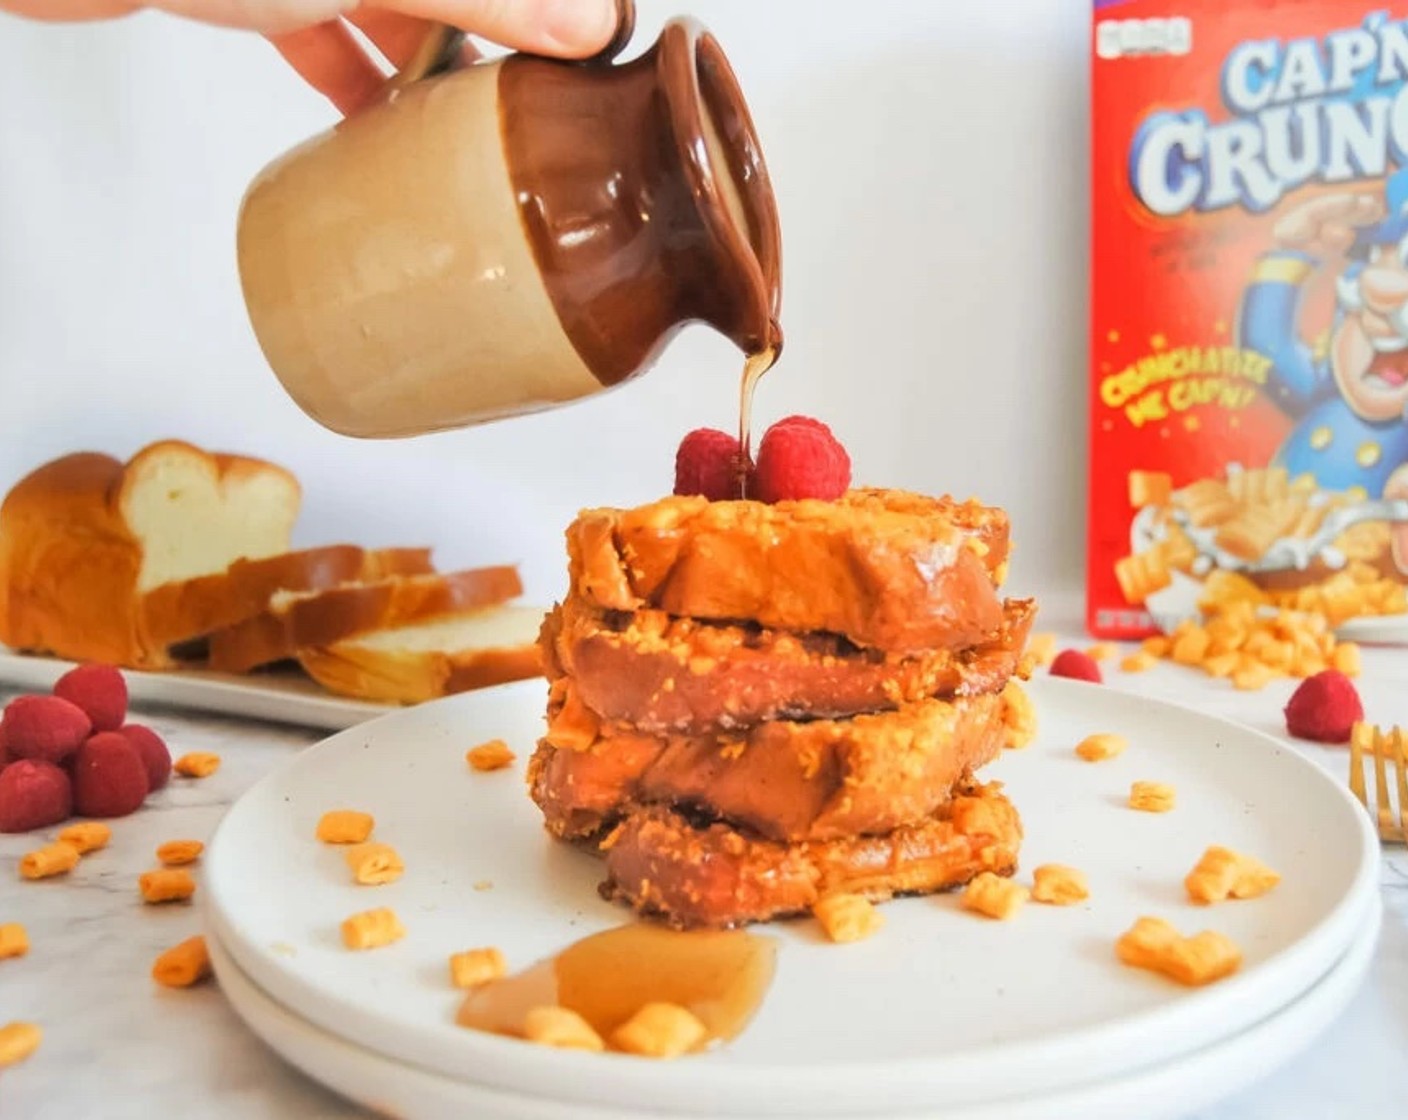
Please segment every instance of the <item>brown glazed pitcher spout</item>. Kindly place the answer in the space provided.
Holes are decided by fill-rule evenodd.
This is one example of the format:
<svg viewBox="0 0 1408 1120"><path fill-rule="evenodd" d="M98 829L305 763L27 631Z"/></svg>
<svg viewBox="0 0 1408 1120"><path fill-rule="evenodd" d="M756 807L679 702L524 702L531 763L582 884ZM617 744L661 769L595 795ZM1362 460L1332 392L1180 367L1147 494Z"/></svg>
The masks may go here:
<svg viewBox="0 0 1408 1120"><path fill-rule="evenodd" d="M716 39L692 19L677 19L641 56L620 65L606 57L576 64L517 54L401 85L383 101L285 155L253 182L241 210L238 249L246 304L264 355L293 398L321 424L345 434L380 438L457 427L564 404L647 371L673 336L689 322L706 322L750 355L780 344L781 247L778 214L757 133L734 74Z"/></svg>

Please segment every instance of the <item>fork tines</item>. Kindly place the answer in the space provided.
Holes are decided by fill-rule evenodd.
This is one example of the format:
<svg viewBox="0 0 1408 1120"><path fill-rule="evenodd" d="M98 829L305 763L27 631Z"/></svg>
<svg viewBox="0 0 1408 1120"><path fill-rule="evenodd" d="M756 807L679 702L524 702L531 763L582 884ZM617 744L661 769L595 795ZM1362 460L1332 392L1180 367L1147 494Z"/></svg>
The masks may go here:
<svg viewBox="0 0 1408 1120"><path fill-rule="evenodd" d="M1350 765L1349 784L1352 792L1375 820L1381 838L1391 842L1408 844L1408 825L1404 815L1408 808L1408 733L1398 727L1384 730L1365 722L1356 722L1352 728L1350 742ZM1375 798L1372 804L1367 797L1365 773L1366 755L1372 756L1375 774ZM1396 808L1390 792L1386 760L1393 765L1396 781Z"/></svg>

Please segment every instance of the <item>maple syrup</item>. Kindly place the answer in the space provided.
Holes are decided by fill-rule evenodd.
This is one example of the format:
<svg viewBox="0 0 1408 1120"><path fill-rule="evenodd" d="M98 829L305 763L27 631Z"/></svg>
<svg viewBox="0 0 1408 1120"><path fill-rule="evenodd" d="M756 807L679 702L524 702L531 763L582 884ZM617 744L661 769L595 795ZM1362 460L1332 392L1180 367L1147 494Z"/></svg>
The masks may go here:
<svg viewBox="0 0 1408 1120"><path fill-rule="evenodd" d="M748 356L744 364L740 390L739 436L740 456L739 470L742 482L742 496L747 497L747 485L749 468L752 462L751 445L751 413L753 397L758 383L762 377L775 363L781 351L782 341L781 330L775 320L772 325L772 338L769 346Z"/></svg>
<svg viewBox="0 0 1408 1120"><path fill-rule="evenodd" d="M521 972L487 983L468 994L455 1019L460 1026L517 1037L527 1012L534 1007L558 1005L579 1013L608 1044L612 1033L646 1003L667 1002L687 1008L703 1023L706 1033L699 1050L736 1037L749 1023L771 984L775 968L776 940L742 931L673 931L659 926L634 924L591 935Z"/></svg>

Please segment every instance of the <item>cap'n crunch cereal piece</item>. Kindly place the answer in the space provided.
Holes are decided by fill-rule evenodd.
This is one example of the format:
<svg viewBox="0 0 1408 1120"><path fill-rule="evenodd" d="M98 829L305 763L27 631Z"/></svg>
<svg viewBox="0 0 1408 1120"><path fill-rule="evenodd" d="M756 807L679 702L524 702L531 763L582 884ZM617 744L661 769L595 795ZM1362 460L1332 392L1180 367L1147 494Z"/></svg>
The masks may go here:
<svg viewBox="0 0 1408 1120"><path fill-rule="evenodd" d="M1362 670L1362 663L1359 646L1351 642L1341 642L1336 647L1331 659L1333 668L1348 677L1354 677L1359 676Z"/></svg>
<svg viewBox="0 0 1408 1120"><path fill-rule="evenodd" d="M502 739L495 739L472 748L466 753L466 760L474 770L484 772L498 770L512 765L516 757L514 753Z"/></svg>
<svg viewBox="0 0 1408 1120"><path fill-rule="evenodd" d="M1141 651L1157 658L1167 657L1171 649L1171 641L1166 635L1153 635L1144 639L1140 644Z"/></svg>
<svg viewBox="0 0 1408 1120"><path fill-rule="evenodd" d="M1186 986L1201 986L1235 973L1241 963L1241 951L1228 937L1212 931L1203 931L1190 938L1185 938L1166 920L1150 917L1142 917L1116 941L1116 955L1126 965L1160 973Z"/></svg>
<svg viewBox="0 0 1408 1120"><path fill-rule="evenodd" d="M1089 762L1104 761L1118 756L1127 748L1128 742L1123 736L1111 733L1097 733L1086 737L1076 746L1075 751L1079 757Z"/></svg>
<svg viewBox="0 0 1408 1120"><path fill-rule="evenodd" d="M990 871L983 871L966 886L961 898L961 905L966 909L997 920L1008 920L1021 908L1030 895L1029 890L1007 878L1003 878Z"/></svg>
<svg viewBox="0 0 1408 1120"><path fill-rule="evenodd" d="M1244 691L1256 691L1266 686L1274 678L1271 669L1262 664L1253 662L1245 664L1231 675L1234 688Z"/></svg>
<svg viewBox="0 0 1408 1120"><path fill-rule="evenodd" d="M1148 506L1166 506L1172 497L1172 478L1167 472L1143 470L1131 470L1127 477L1128 495L1131 508L1138 509Z"/></svg>
<svg viewBox="0 0 1408 1120"><path fill-rule="evenodd" d="M659 1059L672 1059L693 1050L708 1035L705 1026L693 1013L681 1006L666 1002L646 1003L612 1034L613 1046L622 1052Z"/></svg>
<svg viewBox="0 0 1408 1120"><path fill-rule="evenodd" d="M1112 642L1099 642L1087 648L1085 652L1092 659L1097 662L1111 660L1119 654L1119 646Z"/></svg>
<svg viewBox="0 0 1408 1120"><path fill-rule="evenodd" d="M42 1040L42 1030L35 1024L24 1022L11 1022L0 1028L0 1067L10 1066L26 1059L36 1051Z"/></svg>
<svg viewBox="0 0 1408 1120"><path fill-rule="evenodd" d="M332 810L323 814L316 827L316 838L323 843L334 844L358 844L366 841L373 831L374 819L371 814L353 810Z"/></svg>
<svg viewBox="0 0 1408 1120"><path fill-rule="evenodd" d="M1076 868L1058 864L1045 864L1034 869L1031 896L1037 902L1053 905L1071 905L1089 897L1086 875Z"/></svg>
<svg viewBox="0 0 1408 1120"><path fill-rule="evenodd" d="M1270 891L1279 883L1281 876L1255 858L1243 855L1223 846L1210 846L1185 878L1185 888L1192 901L1204 905L1229 899L1247 899L1258 897Z"/></svg>
<svg viewBox="0 0 1408 1120"><path fill-rule="evenodd" d="M1026 653L1031 656L1035 663L1042 666L1049 665L1056 655L1057 649L1057 636L1051 632L1038 632L1030 635L1026 647Z"/></svg>
<svg viewBox="0 0 1408 1120"><path fill-rule="evenodd" d="M58 832L57 840L72 845L82 856L107 846L111 838L111 830L108 825L97 821L82 821L67 826Z"/></svg>
<svg viewBox="0 0 1408 1120"><path fill-rule="evenodd" d="M1035 707L1026 691L1010 679L1004 687L1002 695L1003 703L1004 746L1010 749L1020 749L1030 744L1036 736L1038 723Z"/></svg>
<svg viewBox="0 0 1408 1120"><path fill-rule="evenodd" d="M544 1006L530 1009L524 1017L522 1032L524 1038L538 1044L558 1048L600 1052L606 1048L601 1036L577 1013L561 1006Z"/></svg>
<svg viewBox="0 0 1408 1120"><path fill-rule="evenodd" d="M68 843L56 842L25 854L21 857L18 867L20 876L31 881L66 874L78 865L80 857L78 850Z"/></svg>
<svg viewBox="0 0 1408 1120"><path fill-rule="evenodd" d="M148 904L161 904L188 900L195 894L196 882L189 873L182 869L160 869L143 873L139 878L139 888L143 901Z"/></svg>
<svg viewBox="0 0 1408 1120"><path fill-rule="evenodd" d="M1132 604L1142 603L1156 593L1170 586L1174 579L1161 549L1155 548L1142 552L1133 554L1117 560L1114 566L1114 572L1122 594L1126 602Z"/></svg>
<svg viewBox="0 0 1408 1120"><path fill-rule="evenodd" d="M151 971L152 980L163 986L173 988L185 988L195 985L210 976L212 971L207 945L203 936L196 935L166 950L156 958Z"/></svg>
<svg viewBox="0 0 1408 1120"><path fill-rule="evenodd" d="M450 955L449 964L452 985L459 989L471 989L502 977L506 971L506 960L499 948L487 947L472 949Z"/></svg>
<svg viewBox="0 0 1408 1120"><path fill-rule="evenodd" d="M1160 813L1168 812L1175 808L1176 800L1176 791L1174 786L1166 783L1151 781L1136 781L1132 783L1128 804L1133 809L1147 812Z"/></svg>
<svg viewBox="0 0 1408 1120"><path fill-rule="evenodd" d="M30 945L26 929L21 923L6 923L0 925L0 959L16 958L25 955L29 950Z"/></svg>
<svg viewBox="0 0 1408 1120"><path fill-rule="evenodd" d="M350 949L361 950L383 947L403 938L407 931L391 908L377 908L352 915L341 924L341 933L344 944Z"/></svg>
<svg viewBox="0 0 1408 1120"><path fill-rule="evenodd" d="M1172 660L1181 664L1192 666L1202 661L1207 654L1211 639L1206 629L1194 626L1186 630L1174 640L1170 653Z"/></svg>
<svg viewBox="0 0 1408 1120"><path fill-rule="evenodd" d="M884 926L884 915L879 912L868 899L858 894L838 893L820 898L813 907L813 914L817 919L830 941L838 943L854 942L868 938L878 932Z"/></svg>
<svg viewBox="0 0 1408 1120"><path fill-rule="evenodd" d="M1186 573L1190 572L1199 555L1197 547L1189 536L1176 524L1166 526L1164 539L1158 544L1157 549L1167 566Z"/></svg>
<svg viewBox="0 0 1408 1120"><path fill-rule="evenodd" d="M404 872L404 863L394 848L384 843L368 842L345 849L344 858L353 875L354 881L363 885L382 885L396 881Z"/></svg>
<svg viewBox="0 0 1408 1120"><path fill-rule="evenodd" d="M202 842L194 840L174 840L165 842L158 846L155 853L159 862L168 867L176 867L188 865L197 861L203 853L204 847Z"/></svg>
<svg viewBox="0 0 1408 1120"><path fill-rule="evenodd" d="M1120 668L1123 672L1130 673L1143 672L1153 668L1157 663L1158 659L1153 655L1141 650L1125 657L1120 663Z"/></svg>
<svg viewBox="0 0 1408 1120"><path fill-rule="evenodd" d="M218 754L211 752L190 752L177 759L173 765L175 772L183 776L193 778L204 778L216 773L222 760Z"/></svg>

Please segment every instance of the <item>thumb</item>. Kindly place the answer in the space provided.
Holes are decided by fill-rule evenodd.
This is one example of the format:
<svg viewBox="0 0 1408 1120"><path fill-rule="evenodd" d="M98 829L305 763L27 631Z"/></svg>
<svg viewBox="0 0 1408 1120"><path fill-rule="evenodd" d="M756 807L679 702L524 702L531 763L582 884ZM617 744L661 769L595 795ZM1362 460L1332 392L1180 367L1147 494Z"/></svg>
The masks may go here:
<svg viewBox="0 0 1408 1120"><path fill-rule="evenodd" d="M588 57L603 50L621 35L629 35L635 11L631 0L373 0L375 5L425 19L452 25L469 33L513 49L569 58Z"/></svg>

